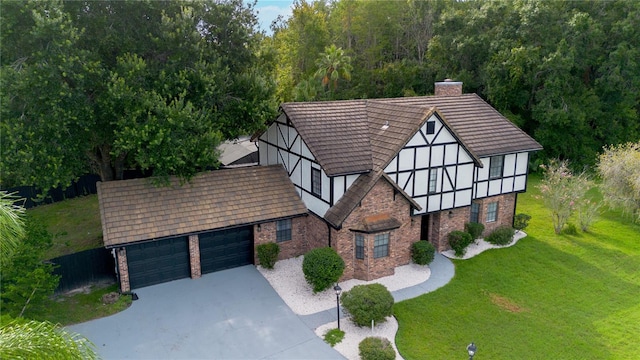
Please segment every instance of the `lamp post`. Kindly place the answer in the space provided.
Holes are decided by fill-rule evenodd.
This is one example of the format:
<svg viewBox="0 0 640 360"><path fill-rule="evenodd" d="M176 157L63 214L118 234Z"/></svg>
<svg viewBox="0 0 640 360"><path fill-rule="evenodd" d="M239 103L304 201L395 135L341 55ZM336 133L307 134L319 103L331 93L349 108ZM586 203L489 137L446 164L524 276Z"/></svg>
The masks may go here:
<svg viewBox="0 0 640 360"><path fill-rule="evenodd" d="M472 342L466 348L469 355L469 360L473 360L473 358L477 350L477 349L476 345Z"/></svg>
<svg viewBox="0 0 640 360"><path fill-rule="evenodd" d="M334 285L334 290L336 294L337 312L337 318L338 326L338 330L340 330L340 313L339 298L342 290L338 283L336 283L335 287Z"/></svg>

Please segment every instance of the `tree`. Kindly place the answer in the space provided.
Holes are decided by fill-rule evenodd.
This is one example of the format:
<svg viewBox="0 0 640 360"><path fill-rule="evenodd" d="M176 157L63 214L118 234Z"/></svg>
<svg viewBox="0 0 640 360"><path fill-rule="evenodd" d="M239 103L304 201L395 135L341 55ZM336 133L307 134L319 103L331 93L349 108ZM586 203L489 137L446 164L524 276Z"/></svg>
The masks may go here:
<svg viewBox="0 0 640 360"><path fill-rule="evenodd" d="M69 332L57 325L47 322L20 319L12 320L7 319L0 327L0 358L7 359L57 359L64 360L69 359L86 360L99 358L92 343L82 336Z"/></svg>
<svg viewBox="0 0 640 360"><path fill-rule="evenodd" d="M351 78L351 58L345 55L344 50L335 46L335 43L330 46L325 48L325 52L321 53L319 58L316 62L317 68L316 76L320 77L322 85L328 89L330 99L332 99L332 91L337 90L339 79L350 80Z"/></svg>
<svg viewBox="0 0 640 360"><path fill-rule="evenodd" d="M19 240L25 236L24 223L23 217L24 211L24 207L16 205L18 199L4 191L0 191L0 240L0 266L4 267L5 263L9 260L11 256L19 245Z"/></svg>
<svg viewBox="0 0 640 360"><path fill-rule="evenodd" d="M24 222L25 234L18 243L16 249L3 265L2 272L2 291L0 295L0 304L4 313L16 317L26 316L35 309L41 308L47 305L50 296L52 296L59 282L59 276L53 274L54 265L43 261L44 254L52 245L52 237L41 223L37 223L32 217L26 217Z"/></svg>
<svg viewBox="0 0 640 360"><path fill-rule="evenodd" d="M3 158L0 164L4 186L34 184L44 190L66 184L86 172L95 171L105 181L122 178L124 168L139 168L164 178L173 174L187 180L198 171L217 164L216 146L219 142L258 130L275 114L274 87L257 52L258 36L255 31L256 19L251 7L238 0L220 2L90 1L83 2L50 0L45 2L2 2L2 67L0 97L3 103L1 141L3 145Z"/></svg>
<svg viewBox="0 0 640 360"><path fill-rule="evenodd" d="M277 92L278 101L290 101L294 99L294 88L302 81L310 79L315 73L317 69L315 63L317 56L329 43L329 33L327 27L327 9L324 1L316 1L296 0L293 5L291 17L283 23L273 25L273 45L278 55L278 61L275 73L278 85Z"/></svg>
<svg viewBox="0 0 640 360"><path fill-rule="evenodd" d="M635 143L628 143L615 146L604 147L604 151L599 157L597 167L599 173L602 180L601 188L605 202L612 207L619 208L625 212L633 215L636 221L640 221L640 141Z"/></svg>
<svg viewBox="0 0 640 360"><path fill-rule="evenodd" d="M545 206L549 209L551 213L552 223L556 234L560 234L564 226L578 206L578 204L592 185L585 173L574 175L570 169L567 161L551 160L548 165L541 166L544 171L544 176L539 186Z"/></svg>
<svg viewBox="0 0 640 360"><path fill-rule="evenodd" d="M68 332L57 325L46 322L31 321L20 318L14 320L6 313L3 305L3 314L0 318L0 358L7 359L94 359L98 358L97 354L92 343L85 338ZM0 234L2 243L18 247L23 240L23 236L26 232L23 226L23 218L24 208L15 205L15 199L4 192L0 192ZM0 259L11 261L15 253L10 247L2 246L0 250ZM5 268L3 263L3 281L2 296L5 290L4 276Z"/></svg>

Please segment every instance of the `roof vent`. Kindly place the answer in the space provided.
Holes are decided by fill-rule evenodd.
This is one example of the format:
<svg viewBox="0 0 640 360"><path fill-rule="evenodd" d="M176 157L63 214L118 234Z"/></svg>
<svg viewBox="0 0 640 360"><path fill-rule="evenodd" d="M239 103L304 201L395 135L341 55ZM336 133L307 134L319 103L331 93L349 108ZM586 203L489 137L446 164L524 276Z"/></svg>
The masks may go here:
<svg viewBox="0 0 640 360"><path fill-rule="evenodd" d="M383 130L385 130L389 128L389 121L385 121L385 122L381 128Z"/></svg>

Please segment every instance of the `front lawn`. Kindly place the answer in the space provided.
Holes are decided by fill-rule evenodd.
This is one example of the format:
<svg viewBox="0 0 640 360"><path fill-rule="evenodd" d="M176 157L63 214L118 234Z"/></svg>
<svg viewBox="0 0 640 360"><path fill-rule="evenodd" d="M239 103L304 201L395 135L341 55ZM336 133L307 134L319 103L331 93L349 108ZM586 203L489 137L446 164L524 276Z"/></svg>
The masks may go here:
<svg viewBox="0 0 640 360"><path fill-rule="evenodd" d="M95 284L81 290L73 294L62 294L54 296L46 305L44 308L30 311L26 314L26 317L43 321L45 320L60 324L64 326L83 322L112 315L124 310L130 306L132 300L130 295L121 295L116 302L111 304L103 303L102 299L103 295L114 292L118 292L118 284Z"/></svg>
<svg viewBox="0 0 640 360"><path fill-rule="evenodd" d="M478 348L476 359L628 359L637 357L636 335L640 332L640 226L614 211L605 212L588 233L579 232L577 236L555 235L549 216L539 200L535 177L529 184L527 193L518 195L518 212L528 213L533 218L525 231L530 235L511 248L487 251L469 260L455 260L456 274L451 283L432 293L399 303L394 308L400 326L395 342L404 359L444 359L465 358L467 344L474 341Z"/></svg>

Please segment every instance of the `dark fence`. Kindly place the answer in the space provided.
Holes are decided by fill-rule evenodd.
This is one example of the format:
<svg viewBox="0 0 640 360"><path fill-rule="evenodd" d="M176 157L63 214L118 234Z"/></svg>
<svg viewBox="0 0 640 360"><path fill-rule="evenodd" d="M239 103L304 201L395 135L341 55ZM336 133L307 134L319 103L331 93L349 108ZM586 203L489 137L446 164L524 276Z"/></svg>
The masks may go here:
<svg viewBox="0 0 640 360"><path fill-rule="evenodd" d="M97 193L96 183L100 180L100 176L95 174L88 174L82 176L68 187L63 189L62 187L54 188L48 191L46 196L42 197L42 191L34 186L21 186L3 189L9 193L14 193L18 198L25 199L24 207L28 209L39 205L48 204L80 196L84 196ZM123 174L123 179L144 178L149 176L149 174L139 170L125 170Z"/></svg>
<svg viewBox="0 0 640 360"><path fill-rule="evenodd" d="M110 250L103 248L97 248L55 258L49 261L57 265L53 273L61 276L58 288L54 291L57 293L65 292L87 285L98 282L109 281L116 281L115 266L115 261Z"/></svg>

